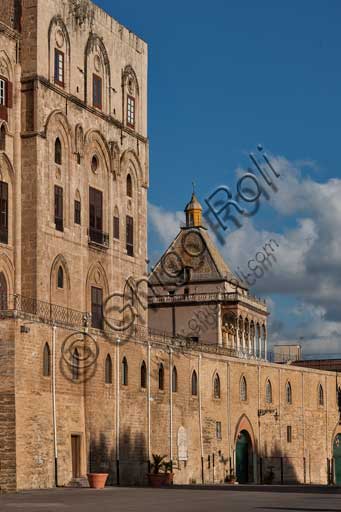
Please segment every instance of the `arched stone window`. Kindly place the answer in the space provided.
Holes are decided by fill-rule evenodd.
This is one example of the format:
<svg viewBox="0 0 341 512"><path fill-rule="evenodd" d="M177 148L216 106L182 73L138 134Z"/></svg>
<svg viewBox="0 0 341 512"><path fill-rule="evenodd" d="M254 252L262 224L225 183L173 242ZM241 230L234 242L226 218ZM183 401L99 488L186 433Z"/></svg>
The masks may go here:
<svg viewBox="0 0 341 512"><path fill-rule="evenodd" d="M7 296L8 292L7 283L5 276L3 272L0 272L0 310L7 310L8 299Z"/></svg>
<svg viewBox="0 0 341 512"><path fill-rule="evenodd" d="M243 375L240 381L240 400L242 401L246 401L247 399L247 384L246 379Z"/></svg>
<svg viewBox="0 0 341 512"><path fill-rule="evenodd" d="M62 267L61 265L58 269L57 278L57 286L58 288L63 289L64 287L64 272Z"/></svg>
<svg viewBox="0 0 341 512"><path fill-rule="evenodd" d="M108 354L105 361L105 383L108 384L112 384L112 360L110 354Z"/></svg>
<svg viewBox="0 0 341 512"><path fill-rule="evenodd" d="M321 384L319 384L318 391L318 400L319 406L324 406L324 393L323 388Z"/></svg>
<svg viewBox="0 0 341 512"><path fill-rule="evenodd" d="M178 390L178 379L177 370L175 366L173 366L172 373L172 392L177 392Z"/></svg>
<svg viewBox="0 0 341 512"><path fill-rule="evenodd" d="M5 151L6 149L6 129L4 124L2 124L0 131L0 151Z"/></svg>
<svg viewBox="0 0 341 512"><path fill-rule="evenodd" d="M164 367L162 363L160 363L158 373L158 382L159 390L164 390Z"/></svg>
<svg viewBox="0 0 341 512"><path fill-rule="evenodd" d="M84 71L85 87L85 102L95 108L111 114L111 95L112 91L111 86L111 80L110 63L107 51L104 45L102 38L91 31L85 50L85 67Z"/></svg>
<svg viewBox="0 0 341 512"><path fill-rule="evenodd" d="M142 361L141 368L141 388L144 389L147 387L147 370L146 365L144 361Z"/></svg>
<svg viewBox="0 0 341 512"><path fill-rule="evenodd" d="M77 348L73 351L71 364L72 368L72 379L73 381L77 381L79 378L79 367L80 359L79 352Z"/></svg>
<svg viewBox="0 0 341 512"><path fill-rule="evenodd" d="M130 174L127 175L126 186L126 193L128 197L132 198L133 196L133 190L132 179Z"/></svg>
<svg viewBox="0 0 341 512"><path fill-rule="evenodd" d="M50 377L51 373L51 354L50 350L49 345L48 343L45 343L43 353L43 376L46 377Z"/></svg>
<svg viewBox="0 0 341 512"><path fill-rule="evenodd" d="M123 90L125 106L125 123L128 127L136 130L138 127L138 118L137 120L139 97L139 87L137 79L135 72L129 64L125 69L123 73Z"/></svg>
<svg viewBox="0 0 341 512"><path fill-rule="evenodd" d="M191 386L191 392L192 396L197 396L198 394L198 379L197 374L195 370L194 369L192 373Z"/></svg>
<svg viewBox="0 0 341 512"><path fill-rule="evenodd" d="M70 39L65 25L60 15L58 15L53 17L50 23L48 34L49 62L49 78L51 82L64 89L69 89L70 73L69 67L70 61Z"/></svg>
<svg viewBox="0 0 341 512"><path fill-rule="evenodd" d="M220 399L221 395L220 378L217 372L214 377L214 398L216 399Z"/></svg>
<svg viewBox="0 0 341 512"><path fill-rule="evenodd" d="M266 402L268 403L272 403L272 386L270 380L267 380L266 385L265 396L266 394Z"/></svg>
<svg viewBox="0 0 341 512"><path fill-rule="evenodd" d="M286 400L287 404L292 404L292 390L290 382L288 381L286 384Z"/></svg>
<svg viewBox="0 0 341 512"><path fill-rule="evenodd" d="M54 159L56 164L61 165L62 163L62 147L61 142L59 137L57 137L55 141L55 154Z"/></svg>
<svg viewBox="0 0 341 512"><path fill-rule="evenodd" d="M117 205L114 209L113 226L113 237L115 240L119 240L120 238L120 220L119 211L117 207Z"/></svg>
<svg viewBox="0 0 341 512"><path fill-rule="evenodd" d="M122 385L127 386L128 384L128 365L126 357L124 357L122 361Z"/></svg>

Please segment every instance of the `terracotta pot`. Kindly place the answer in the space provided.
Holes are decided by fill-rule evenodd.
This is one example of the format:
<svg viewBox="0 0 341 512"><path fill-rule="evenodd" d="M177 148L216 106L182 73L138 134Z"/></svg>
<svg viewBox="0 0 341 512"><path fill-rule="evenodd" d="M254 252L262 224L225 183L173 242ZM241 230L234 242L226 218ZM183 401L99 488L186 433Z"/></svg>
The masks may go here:
<svg viewBox="0 0 341 512"><path fill-rule="evenodd" d="M108 473L88 473L87 476L90 488L99 489L103 489L105 486L106 481L108 477Z"/></svg>
<svg viewBox="0 0 341 512"><path fill-rule="evenodd" d="M160 473L156 474L152 473L147 474L149 485L154 488L158 488L169 485L172 483L173 475L172 473Z"/></svg>

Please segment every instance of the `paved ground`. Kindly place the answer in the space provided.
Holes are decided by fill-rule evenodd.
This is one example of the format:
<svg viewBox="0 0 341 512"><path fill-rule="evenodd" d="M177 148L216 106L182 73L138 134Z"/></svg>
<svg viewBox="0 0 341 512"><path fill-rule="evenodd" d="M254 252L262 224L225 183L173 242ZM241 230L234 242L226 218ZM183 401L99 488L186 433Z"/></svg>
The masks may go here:
<svg viewBox="0 0 341 512"><path fill-rule="evenodd" d="M7 512L89 512L137 512L141 511L156 512L235 512L262 511L275 512L294 511L301 512L339 512L341 508L341 489L301 488L272 488L270 492L261 488L241 488L235 489L202 489L180 488L154 490L147 488L109 488L99 491L87 489L61 489L32 491L0 496L0 512Z"/></svg>

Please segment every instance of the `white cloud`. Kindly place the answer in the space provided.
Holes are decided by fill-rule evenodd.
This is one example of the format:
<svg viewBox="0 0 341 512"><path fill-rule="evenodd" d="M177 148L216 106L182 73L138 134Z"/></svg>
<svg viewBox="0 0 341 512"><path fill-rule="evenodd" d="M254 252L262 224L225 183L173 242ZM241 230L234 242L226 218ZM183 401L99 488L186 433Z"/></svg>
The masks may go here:
<svg viewBox="0 0 341 512"><path fill-rule="evenodd" d="M257 252L262 251L266 243L273 239L279 246L273 253L276 259L269 272L256 282L253 292L264 295L273 294L284 295L300 302L300 313L302 318L310 320L293 330L280 320L280 308L276 305L275 317L272 322L273 332L273 340L298 342L299 337L304 336L305 349L316 352L341 352L341 292L341 179L334 178L322 183L315 181L302 170L302 162L293 163L282 157L272 157L271 163L281 176L276 182L277 192L271 192L269 202L282 224L272 231L257 229L254 223L255 218L243 219L243 227L227 233L225 245L220 247L223 256L235 271L238 267L247 272L249 260L254 258ZM163 244L169 243L177 233L184 214L180 212L169 213L151 204L150 219ZM298 309L293 315L297 321ZM240 174L240 168L236 172Z"/></svg>

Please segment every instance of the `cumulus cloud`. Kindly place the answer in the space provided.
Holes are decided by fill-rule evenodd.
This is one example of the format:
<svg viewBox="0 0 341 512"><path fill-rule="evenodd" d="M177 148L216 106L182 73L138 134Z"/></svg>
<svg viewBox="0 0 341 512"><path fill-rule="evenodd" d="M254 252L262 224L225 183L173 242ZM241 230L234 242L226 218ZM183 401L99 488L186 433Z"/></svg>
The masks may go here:
<svg viewBox="0 0 341 512"><path fill-rule="evenodd" d="M256 280L255 285L252 291L258 294L276 296L271 327L273 341L283 343L289 341L296 343L303 336L305 348L313 353L341 353L341 180L336 178L320 183L314 180L306 171L306 165L312 166L311 162L292 162L281 156L271 158L272 165L281 175L276 181L276 193L270 191L267 203L280 221L271 231L257 228L257 216L242 219L242 227L223 234L225 238L225 244L220 246L221 252L233 270L241 269L247 275L249 259L254 259L259 252L264 252L264 246L272 239L278 244L273 253L272 265L267 267L262 278ZM162 242L168 244L178 231L179 221L183 219L183 214L179 212L170 213L151 205L150 219ZM300 306L293 308L292 315L295 320L293 328L281 319L280 302L278 298L284 296L291 299ZM219 238L211 230L211 234L219 247ZM241 175L241 169L237 169L236 174Z"/></svg>

